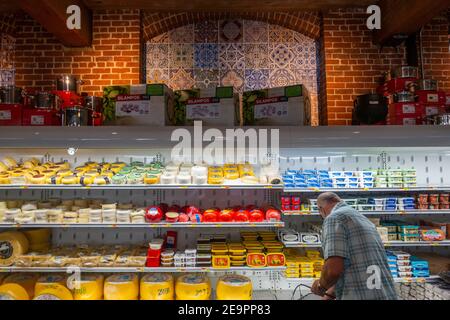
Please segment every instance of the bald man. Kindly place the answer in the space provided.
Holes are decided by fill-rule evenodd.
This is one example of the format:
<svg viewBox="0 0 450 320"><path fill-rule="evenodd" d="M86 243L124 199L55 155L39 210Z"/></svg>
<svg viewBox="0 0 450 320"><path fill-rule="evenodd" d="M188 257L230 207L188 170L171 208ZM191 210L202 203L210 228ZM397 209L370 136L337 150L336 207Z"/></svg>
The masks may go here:
<svg viewBox="0 0 450 320"><path fill-rule="evenodd" d="M312 288L312 292L327 299L334 297L339 300L397 300L393 278L389 269L384 245L373 223L364 216L341 200L335 193L324 193L319 196L317 203L320 214L324 220L322 234L322 246L325 262L320 280L315 281Z"/></svg>

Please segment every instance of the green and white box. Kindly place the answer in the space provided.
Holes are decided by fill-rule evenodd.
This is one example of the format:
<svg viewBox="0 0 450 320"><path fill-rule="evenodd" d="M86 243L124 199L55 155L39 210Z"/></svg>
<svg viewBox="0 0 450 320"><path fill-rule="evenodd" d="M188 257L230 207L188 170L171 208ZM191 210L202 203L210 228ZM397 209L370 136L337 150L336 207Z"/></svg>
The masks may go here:
<svg viewBox="0 0 450 320"><path fill-rule="evenodd" d="M142 85L130 86L130 94L117 95L115 103L115 124L118 125L143 126L147 125L158 126L164 126L169 123L167 115L171 105L173 105L174 98L172 90L163 84L151 84L149 85Z"/></svg>
<svg viewBox="0 0 450 320"><path fill-rule="evenodd" d="M193 125L194 121L202 121L204 126L227 126L232 127L239 124L239 96L234 93L233 87L215 87L217 88L203 89L180 90L175 92L175 102L173 110L170 112L171 122L173 125L188 126Z"/></svg>
<svg viewBox="0 0 450 320"><path fill-rule="evenodd" d="M307 89L302 85L290 86L244 92L242 104L242 124L245 126L307 126L311 124L311 107L309 95Z"/></svg>

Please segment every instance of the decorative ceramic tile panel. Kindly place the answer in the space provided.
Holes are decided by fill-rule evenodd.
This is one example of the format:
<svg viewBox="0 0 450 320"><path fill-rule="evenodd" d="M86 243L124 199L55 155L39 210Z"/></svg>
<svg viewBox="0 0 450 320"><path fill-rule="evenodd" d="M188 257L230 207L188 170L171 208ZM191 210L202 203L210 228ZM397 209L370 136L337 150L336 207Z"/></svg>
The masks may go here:
<svg viewBox="0 0 450 320"><path fill-rule="evenodd" d="M269 31L269 26L267 23L256 21L251 21L245 20L244 23L244 42L247 43L268 43Z"/></svg>
<svg viewBox="0 0 450 320"><path fill-rule="evenodd" d="M218 21L203 21L193 26L195 27L194 28L194 39L195 43L217 43L218 41Z"/></svg>
<svg viewBox="0 0 450 320"><path fill-rule="evenodd" d="M264 22L241 20L204 21L173 30L167 33L154 38L147 44L146 63L147 82L152 83L162 82L167 84L174 89L185 89L194 87L205 88L219 85L226 86L233 86L237 92L249 90L299 84L305 85L310 93L313 107L313 123L317 125L318 77L318 55L316 42L304 35L276 25L271 25Z"/></svg>
<svg viewBox="0 0 450 320"><path fill-rule="evenodd" d="M182 44L176 43L178 44L169 44L169 68L179 68L192 69L194 64L194 49L192 44Z"/></svg>
<svg viewBox="0 0 450 320"><path fill-rule="evenodd" d="M201 44L194 44L194 66L195 68L218 69L218 44L206 43Z"/></svg>
<svg viewBox="0 0 450 320"><path fill-rule="evenodd" d="M246 91L263 89L269 87L269 69L246 69L245 72L245 78L246 80L245 85L245 89Z"/></svg>
<svg viewBox="0 0 450 320"><path fill-rule="evenodd" d="M222 43L239 43L243 41L243 21L233 20L225 20L219 22L219 42Z"/></svg>

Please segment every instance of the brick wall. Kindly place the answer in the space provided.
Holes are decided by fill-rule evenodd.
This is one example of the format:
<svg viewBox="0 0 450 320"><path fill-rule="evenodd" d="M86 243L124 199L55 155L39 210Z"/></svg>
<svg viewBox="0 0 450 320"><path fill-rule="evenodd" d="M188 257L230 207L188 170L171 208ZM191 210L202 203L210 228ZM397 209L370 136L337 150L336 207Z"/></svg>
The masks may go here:
<svg viewBox="0 0 450 320"><path fill-rule="evenodd" d="M325 65L326 99L321 106L322 110L327 109L328 125L351 125L353 102L355 97L375 90L380 79L380 75L391 68L406 63L404 48L385 48L380 52L379 47L373 44L371 31L366 28L367 15L364 10L339 10L326 13L323 17L323 40Z"/></svg>
<svg viewBox="0 0 450 320"><path fill-rule="evenodd" d="M450 93L450 59L449 40L448 36L449 32L449 17L443 15L434 19L431 23L424 27L422 35L423 47L423 54L424 78L438 80L440 89Z"/></svg>
<svg viewBox="0 0 450 320"><path fill-rule="evenodd" d="M136 10L111 10L107 11L94 11L93 16L93 43L91 47L83 48L67 48L60 44L58 40L32 19L26 15L17 18L16 38L17 42L16 53L16 86L29 87L47 90L52 88L55 76L62 74L73 74L78 76L85 82L81 90L90 94L101 95L104 86L118 84L140 84L140 64L141 42L140 12Z"/></svg>
<svg viewBox="0 0 450 320"><path fill-rule="evenodd" d="M3 33L11 35L14 35L15 31L16 24L15 15L13 14L0 14L0 34Z"/></svg>

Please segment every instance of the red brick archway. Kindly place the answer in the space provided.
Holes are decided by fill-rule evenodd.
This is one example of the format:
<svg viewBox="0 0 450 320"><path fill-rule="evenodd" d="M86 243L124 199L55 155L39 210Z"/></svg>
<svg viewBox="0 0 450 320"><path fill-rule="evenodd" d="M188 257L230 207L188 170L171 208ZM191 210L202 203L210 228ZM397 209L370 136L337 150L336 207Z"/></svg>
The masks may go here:
<svg viewBox="0 0 450 320"><path fill-rule="evenodd" d="M199 22L205 20L243 19L261 21L282 26L305 35L316 40L320 38L320 17L319 13L313 12L297 12L293 13L277 12L248 12L238 13L222 12L210 13L206 12L194 13L149 13L144 11L142 14L143 24L143 34L144 40L148 40L171 30L182 26Z"/></svg>
<svg viewBox="0 0 450 320"><path fill-rule="evenodd" d="M0 14L0 33L4 33L9 34L11 35L15 33L15 15L13 14Z"/></svg>

